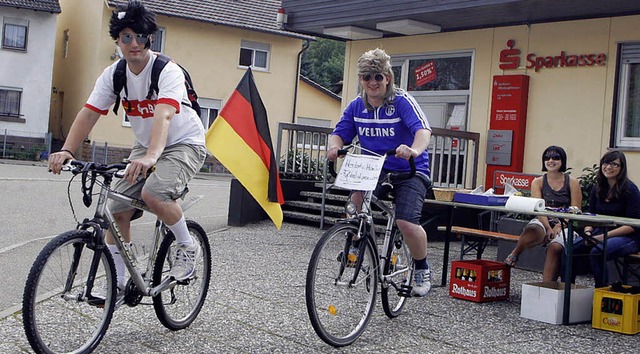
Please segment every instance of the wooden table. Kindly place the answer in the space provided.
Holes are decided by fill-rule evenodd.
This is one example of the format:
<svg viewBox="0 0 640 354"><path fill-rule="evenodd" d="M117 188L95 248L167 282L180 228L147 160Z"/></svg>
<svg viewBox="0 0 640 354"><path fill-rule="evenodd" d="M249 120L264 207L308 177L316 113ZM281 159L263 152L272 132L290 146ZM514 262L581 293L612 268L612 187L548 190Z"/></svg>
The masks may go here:
<svg viewBox="0 0 640 354"><path fill-rule="evenodd" d="M620 225L626 225L640 227L640 219L607 216L605 215L581 214L564 213L547 210L538 212L525 212L509 210L503 206L491 206L454 202L449 202L433 200L425 200L425 204L444 207L447 211L447 219L444 254L443 259L443 266L441 286L446 286L448 272L449 252L454 211L461 208L468 208L501 213L511 213L528 214L534 216L540 216L555 217L562 221L564 228L568 228L568 235L573 235L574 228L581 225L585 225L598 226L604 229L604 240L606 240L608 229ZM571 276L573 265L573 242L569 242L565 234L565 250L567 257L564 270L565 280L571 282ZM563 324L569 324L571 286L565 286L564 291ZM606 257L603 257L604 275L606 278ZM606 241L603 244L603 254L606 250ZM431 222L436 218L431 218L422 225Z"/></svg>

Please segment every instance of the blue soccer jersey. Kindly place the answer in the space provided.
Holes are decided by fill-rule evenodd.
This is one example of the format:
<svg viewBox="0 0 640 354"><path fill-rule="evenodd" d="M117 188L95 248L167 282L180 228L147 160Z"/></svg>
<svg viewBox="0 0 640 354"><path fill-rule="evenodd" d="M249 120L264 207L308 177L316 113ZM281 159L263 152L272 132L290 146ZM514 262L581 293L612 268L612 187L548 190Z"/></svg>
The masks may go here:
<svg viewBox="0 0 640 354"><path fill-rule="evenodd" d="M404 144L410 147L413 143L416 132L421 129L432 130L426 116L413 97L402 90L398 90L392 101L372 110L368 110L365 106L363 99L359 96L349 103L332 134L341 137L345 144L349 144L357 136L362 147L383 155L388 150L395 150L399 145ZM407 160L396 158L388 158L383 168L387 170L404 172L410 169ZM426 150L415 159L417 170L429 176L429 156Z"/></svg>

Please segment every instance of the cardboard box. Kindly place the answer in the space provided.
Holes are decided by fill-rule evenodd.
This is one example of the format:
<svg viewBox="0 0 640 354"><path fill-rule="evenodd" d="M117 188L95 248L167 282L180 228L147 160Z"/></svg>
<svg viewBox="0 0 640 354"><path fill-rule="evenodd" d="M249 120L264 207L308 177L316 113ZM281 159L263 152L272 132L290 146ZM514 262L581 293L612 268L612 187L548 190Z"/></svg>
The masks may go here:
<svg viewBox="0 0 640 354"><path fill-rule="evenodd" d="M466 203L471 204L493 206L503 206L507 203L508 196L496 195L488 196L484 195L480 195L456 192L454 195L454 202Z"/></svg>
<svg viewBox="0 0 640 354"><path fill-rule="evenodd" d="M593 312L592 327L594 328L628 334L636 334L640 332L640 294L636 294L611 291L611 286L608 287L595 289L594 293ZM633 287L622 285L625 291L629 290Z"/></svg>
<svg viewBox="0 0 640 354"><path fill-rule="evenodd" d="M483 302L505 300L509 300L510 280L510 268L501 262L482 260L471 260L469 261L453 261L451 265L450 296L461 299L477 302Z"/></svg>
<svg viewBox="0 0 640 354"><path fill-rule="evenodd" d="M565 284L556 282L539 282L535 283L526 283L522 285L521 312L521 317L527 318L553 324L562 324L564 304L564 294ZM572 284L569 321L570 323L591 322L594 288Z"/></svg>

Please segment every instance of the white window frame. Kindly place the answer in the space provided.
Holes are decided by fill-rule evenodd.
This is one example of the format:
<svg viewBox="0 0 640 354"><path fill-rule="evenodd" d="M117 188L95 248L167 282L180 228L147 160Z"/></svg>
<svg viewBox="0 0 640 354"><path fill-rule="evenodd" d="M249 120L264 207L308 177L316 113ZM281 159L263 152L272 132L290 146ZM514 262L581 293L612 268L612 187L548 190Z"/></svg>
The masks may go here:
<svg viewBox="0 0 640 354"><path fill-rule="evenodd" d="M2 34L2 44L1 42L2 49L21 51L26 52L28 47L29 27L29 21L25 19L13 18L7 17L3 17ZM17 47L13 46L5 45L5 43L7 32L7 27L8 25L20 27L24 28L24 47Z"/></svg>
<svg viewBox="0 0 640 354"><path fill-rule="evenodd" d="M640 50L640 43L629 43L625 49L625 43L622 43L619 51L621 57L618 75L617 95L618 97L615 115L615 147L619 147L640 149L640 137L631 137L625 136L625 127L628 119L627 112L627 107L629 103L629 89L631 69L631 65L640 65L640 54L636 54L631 57L625 57L624 52L632 45Z"/></svg>
<svg viewBox="0 0 640 354"><path fill-rule="evenodd" d="M0 112L0 120L8 120L12 121L16 119L20 120L22 117L22 109L21 111L22 99L23 99L22 94L23 90L20 88L1 86L0 87L0 91L15 92L19 93L18 94L18 110L17 114L4 114L5 112Z"/></svg>
<svg viewBox="0 0 640 354"><path fill-rule="evenodd" d="M204 129L207 130L211 125L217 116L210 120L210 110L217 110L219 115L221 108L222 104L222 100L218 99L204 98L198 98L198 102L201 108L201 119Z"/></svg>
<svg viewBox="0 0 640 354"><path fill-rule="evenodd" d="M241 42L238 60L238 64L240 68L247 68L248 66L240 64L241 53L243 49L251 51L251 64L250 66L252 70L261 71L269 71L270 61L271 45L267 43L254 42L245 40L241 40ZM266 62L264 67L260 66L256 66L256 52L265 53L266 57Z"/></svg>
<svg viewBox="0 0 640 354"><path fill-rule="evenodd" d="M68 58L69 51L69 47L70 31L71 30L67 29L63 31L63 58Z"/></svg>
<svg viewBox="0 0 640 354"><path fill-rule="evenodd" d="M153 36L153 40L151 46L151 50L155 52L164 53L165 45L165 39L166 29L163 27L159 27L157 31L155 32ZM158 46L159 44L159 50L154 50L154 46ZM158 36L160 37L158 41Z"/></svg>

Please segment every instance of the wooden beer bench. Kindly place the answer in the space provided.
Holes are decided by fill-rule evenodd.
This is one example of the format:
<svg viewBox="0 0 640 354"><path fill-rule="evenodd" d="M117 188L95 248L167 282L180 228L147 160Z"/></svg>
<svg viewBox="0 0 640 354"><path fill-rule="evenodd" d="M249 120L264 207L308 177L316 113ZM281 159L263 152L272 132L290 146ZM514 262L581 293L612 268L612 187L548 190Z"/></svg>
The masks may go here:
<svg viewBox="0 0 640 354"><path fill-rule="evenodd" d="M464 260L464 256L475 255L476 259L481 259L485 248L489 240L504 240L517 242L521 236L485 230L458 226L451 226L451 233L460 239L460 260ZM632 269L631 265L640 263L640 252L631 254L616 260L615 264L621 280L626 284L630 275L640 280L640 272ZM446 226L439 226L437 231L446 232Z"/></svg>
<svg viewBox="0 0 640 354"><path fill-rule="evenodd" d="M460 260L463 260L465 256L475 254L476 259L481 259L485 248L489 240L504 240L517 242L521 236L485 230L456 226L451 226L451 234L453 234L461 240L460 249ZM438 227L438 231L447 231L444 226Z"/></svg>

